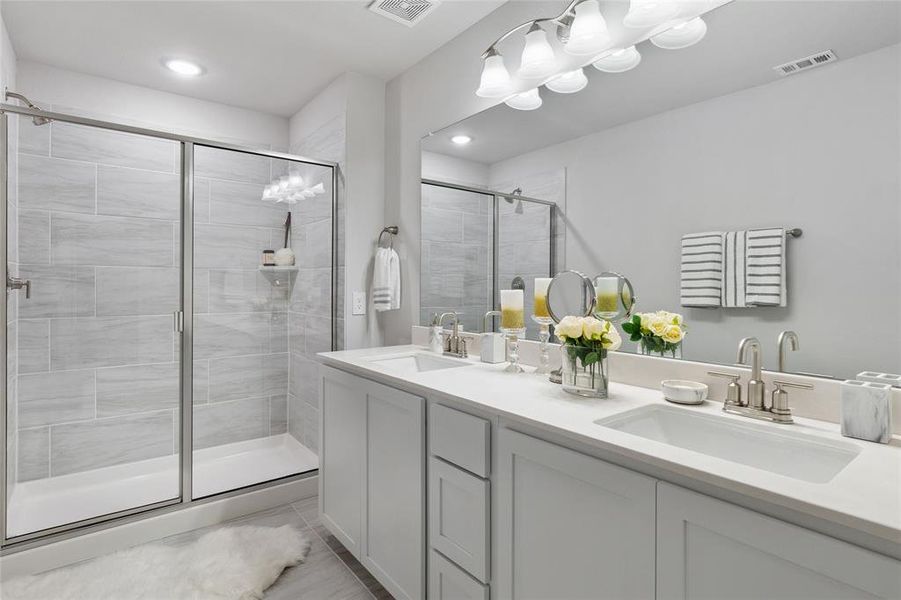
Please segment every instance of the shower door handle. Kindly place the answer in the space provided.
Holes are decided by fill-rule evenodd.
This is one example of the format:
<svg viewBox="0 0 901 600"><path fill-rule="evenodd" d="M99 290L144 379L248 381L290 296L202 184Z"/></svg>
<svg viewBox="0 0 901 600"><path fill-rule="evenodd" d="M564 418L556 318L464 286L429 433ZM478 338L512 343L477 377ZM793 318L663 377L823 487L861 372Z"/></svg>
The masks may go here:
<svg viewBox="0 0 901 600"><path fill-rule="evenodd" d="M31 292L31 280L15 277L7 276L7 291L18 290L24 288L26 293L25 298L30 300Z"/></svg>

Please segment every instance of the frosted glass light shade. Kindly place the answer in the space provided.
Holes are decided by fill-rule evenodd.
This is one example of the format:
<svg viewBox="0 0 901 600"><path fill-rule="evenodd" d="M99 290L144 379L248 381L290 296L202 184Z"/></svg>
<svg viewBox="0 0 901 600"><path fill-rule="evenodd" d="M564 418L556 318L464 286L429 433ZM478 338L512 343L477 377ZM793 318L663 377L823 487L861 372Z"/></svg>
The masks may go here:
<svg viewBox="0 0 901 600"><path fill-rule="evenodd" d="M289 188L298 188L303 184L303 180L301 176L296 174L290 174L289 177Z"/></svg>
<svg viewBox="0 0 901 600"><path fill-rule="evenodd" d="M570 29L569 38L564 48L567 53L580 56L585 55L598 54L609 46L611 42L606 22L600 11L597 0L584 0L575 6L575 17Z"/></svg>
<svg viewBox="0 0 901 600"><path fill-rule="evenodd" d="M525 36L525 44L522 54L518 75L525 79L542 79L556 72L556 58L553 49L548 41L546 31L535 27Z"/></svg>
<svg viewBox="0 0 901 600"><path fill-rule="evenodd" d="M519 110L534 110L538 108L543 104L537 88L532 89L515 95L507 99L504 103L513 108Z"/></svg>
<svg viewBox="0 0 901 600"><path fill-rule="evenodd" d="M311 191L315 194L320 194L324 193L324 184L321 182L313 186L310 190Z"/></svg>
<svg viewBox="0 0 901 600"><path fill-rule="evenodd" d="M552 91L565 94L578 92L586 87L588 83L587 77L585 76L584 72L581 68L573 71L566 72L546 83L545 86Z"/></svg>
<svg viewBox="0 0 901 600"><path fill-rule="evenodd" d="M595 68L601 71L609 73L620 73L625 72L634 68L641 62L641 55L634 46L618 50L604 56L592 63Z"/></svg>
<svg viewBox="0 0 901 600"><path fill-rule="evenodd" d="M688 21L682 21L667 29L650 37L650 41L655 45L661 48L670 50L686 48L699 42L705 37L707 30L707 26L703 19L697 17Z"/></svg>
<svg viewBox="0 0 901 600"><path fill-rule="evenodd" d="M623 21L624 25L633 28L647 28L656 26L676 17L680 10L679 4L674 0L631 0L629 10Z"/></svg>
<svg viewBox="0 0 901 600"><path fill-rule="evenodd" d="M477 96L487 98L499 98L507 96L513 92L513 86L509 73L504 65L503 58L500 54L492 54L485 58L480 81L480 85L476 93Z"/></svg>

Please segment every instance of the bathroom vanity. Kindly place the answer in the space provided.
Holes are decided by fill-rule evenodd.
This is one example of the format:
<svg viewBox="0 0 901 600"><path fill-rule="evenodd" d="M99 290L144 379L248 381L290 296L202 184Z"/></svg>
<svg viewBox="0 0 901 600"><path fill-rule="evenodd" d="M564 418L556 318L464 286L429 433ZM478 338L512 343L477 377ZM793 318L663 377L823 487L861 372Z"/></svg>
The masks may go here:
<svg viewBox="0 0 901 600"><path fill-rule="evenodd" d="M323 523L396 598L468 599L509 598L901 598L901 449L896 445L870 444L841 437L835 424L801 418L793 425L758 423L723 413L717 401L694 407L667 406L656 390L613 383L609 400L588 400L567 395L543 376L504 374L502 365L489 365L431 354L416 346L324 353L321 371L321 432L320 511Z"/></svg>

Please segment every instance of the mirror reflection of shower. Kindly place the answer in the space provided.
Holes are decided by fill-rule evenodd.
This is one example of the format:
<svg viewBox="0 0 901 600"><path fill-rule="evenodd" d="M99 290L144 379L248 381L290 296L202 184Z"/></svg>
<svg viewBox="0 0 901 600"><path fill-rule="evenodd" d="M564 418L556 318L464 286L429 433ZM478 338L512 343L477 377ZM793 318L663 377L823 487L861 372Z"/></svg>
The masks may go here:
<svg viewBox="0 0 901 600"><path fill-rule="evenodd" d="M505 201L510 204L513 204L516 200L516 205L514 209L514 213L519 214L523 214L523 208L521 199L518 200L513 197L522 195L522 187L518 187L513 190L509 196L504 196Z"/></svg>

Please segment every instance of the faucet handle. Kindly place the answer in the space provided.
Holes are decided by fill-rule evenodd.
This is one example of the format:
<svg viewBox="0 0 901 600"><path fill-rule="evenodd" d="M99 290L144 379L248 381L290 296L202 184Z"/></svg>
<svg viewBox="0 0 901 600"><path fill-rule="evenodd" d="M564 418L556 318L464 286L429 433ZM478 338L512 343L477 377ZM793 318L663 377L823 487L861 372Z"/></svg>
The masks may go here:
<svg viewBox="0 0 901 600"><path fill-rule="evenodd" d="M769 411L773 416L773 421L777 423L788 424L793 423L792 414L788 404L788 392L783 389L785 387L810 390L815 388L812 384L797 383L778 380L773 381L775 388L772 393L771 406Z"/></svg>
<svg viewBox="0 0 901 600"><path fill-rule="evenodd" d="M773 383L778 390L784 387L811 390L815 388L812 384L808 384L774 380Z"/></svg>
<svg viewBox="0 0 901 600"><path fill-rule="evenodd" d="M708 371L708 375L724 378L727 378L731 380L727 386L727 392L724 404L724 408L731 406L743 406L740 381L741 375L715 371Z"/></svg>

